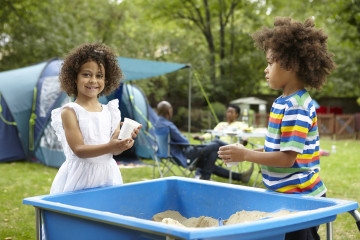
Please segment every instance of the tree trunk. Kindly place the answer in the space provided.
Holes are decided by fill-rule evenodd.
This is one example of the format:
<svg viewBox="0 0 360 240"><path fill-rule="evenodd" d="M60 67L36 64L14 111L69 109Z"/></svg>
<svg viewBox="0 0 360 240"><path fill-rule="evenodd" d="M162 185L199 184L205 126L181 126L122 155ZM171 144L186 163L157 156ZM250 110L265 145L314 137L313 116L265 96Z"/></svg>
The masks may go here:
<svg viewBox="0 0 360 240"><path fill-rule="evenodd" d="M225 25L223 16L224 6L223 0L219 0L219 17L220 35L220 53L219 51L220 59L220 63L221 61L220 68L220 81L224 79L225 75L225 69L223 63L224 58L225 60Z"/></svg>
<svg viewBox="0 0 360 240"><path fill-rule="evenodd" d="M211 18L210 11L207 0L203 0L205 9L206 19L204 31L205 31L204 34L206 38L208 44L210 56L209 62L210 61L211 70L210 77L212 82L215 83L216 81L216 61L215 56L216 52L215 51L215 47L212 33L211 28Z"/></svg>

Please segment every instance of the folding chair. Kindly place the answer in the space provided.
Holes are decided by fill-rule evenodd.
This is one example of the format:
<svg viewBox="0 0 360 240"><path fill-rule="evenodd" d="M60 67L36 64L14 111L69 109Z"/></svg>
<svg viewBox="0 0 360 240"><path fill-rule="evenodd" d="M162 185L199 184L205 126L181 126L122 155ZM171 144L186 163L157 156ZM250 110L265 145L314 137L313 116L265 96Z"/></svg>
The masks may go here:
<svg viewBox="0 0 360 240"><path fill-rule="evenodd" d="M170 130L167 126L162 128L155 129L155 146L154 148L155 154L154 154L156 163L162 163L157 166L159 171L160 177L169 176L170 174L174 175L178 175L177 172L180 172L182 176L189 177L194 177L194 171L198 167L196 166L200 158L195 158L192 162L189 158L187 161L187 165L188 166L184 167L179 160L171 155L170 150L172 145L170 135ZM181 147L187 147L191 146L195 147L200 145L182 144L175 144ZM154 178L155 176L155 164L154 166ZM176 172L174 171L175 167L178 171Z"/></svg>

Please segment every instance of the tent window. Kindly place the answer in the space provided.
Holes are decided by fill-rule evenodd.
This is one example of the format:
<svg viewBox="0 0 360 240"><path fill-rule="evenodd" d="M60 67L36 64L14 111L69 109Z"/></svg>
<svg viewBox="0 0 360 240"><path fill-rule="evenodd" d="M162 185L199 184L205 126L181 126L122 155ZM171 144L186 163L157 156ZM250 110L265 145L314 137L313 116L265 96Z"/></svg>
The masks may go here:
<svg viewBox="0 0 360 240"><path fill-rule="evenodd" d="M42 137L41 136L40 145L41 147L50 149L53 150L60 151L64 150L62 148L61 142L58 139L55 133L50 124L47 124L46 128L44 129L44 133Z"/></svg>
<svg viewBox="0 0 360 240"><path fill-rule="evenodd" d="M58 76L52 76L50 77L46 77L43 82L40 95L40 99L39 112L40 117L46 117L47 114L58 97L61 90L60 89L60 83L58 79Z"/></svg>

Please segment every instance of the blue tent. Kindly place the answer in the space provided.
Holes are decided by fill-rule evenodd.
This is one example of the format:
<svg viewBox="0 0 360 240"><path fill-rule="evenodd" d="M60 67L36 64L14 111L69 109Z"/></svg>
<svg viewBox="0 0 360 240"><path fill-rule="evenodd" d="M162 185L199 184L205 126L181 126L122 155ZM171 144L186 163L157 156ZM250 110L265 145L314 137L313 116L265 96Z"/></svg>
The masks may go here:
<svg viewBox="0 0 360 240"><path fill-rule="evenodd" d="M64 104L72 100L59 89L58 76L62 61L58 59L54 59L41 63L32 66L8 71L0 72L0 162L5 162L32 158L36 158L46 165L58 167L64 160L64 156L61 149L61 146L54 134L49 123L51 110ZM158 76L188 67L188 65L119 57L118 60L126 78L123 80L123 84L115 92L108 96L100 98L100 101L104 103L115 98L119 98L122 117L130 117L142 123L144 127L138 138L137 144L148 147L135 147L136 154L140 157L149 158L151 153L149 138L151 142L151 122L155 116L147 102L147 100L140 89L128 83L131 81Z"/></svg>

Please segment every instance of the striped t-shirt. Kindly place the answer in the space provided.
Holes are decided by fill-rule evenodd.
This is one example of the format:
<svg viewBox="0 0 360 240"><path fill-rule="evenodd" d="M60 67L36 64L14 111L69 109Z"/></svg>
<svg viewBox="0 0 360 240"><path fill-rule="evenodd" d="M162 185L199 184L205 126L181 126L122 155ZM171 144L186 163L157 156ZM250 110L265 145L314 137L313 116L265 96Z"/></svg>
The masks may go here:
<svg viewBox="0 0 360 240"><path fill-rule="evenodd" d="M262 165L263 182L266 187L272 190L284 193L305 194L316 196L321 196L326 192L326 188L319 176L320 167L319 154L319 137L315 107L309 94L304 88L293 95L286 97L280 97L275 100L272 106L269 119L268 131L265 142L264 148L265 152L284 151L294 151L298 153L295 163L291 168L271 167Z"/></svg>

